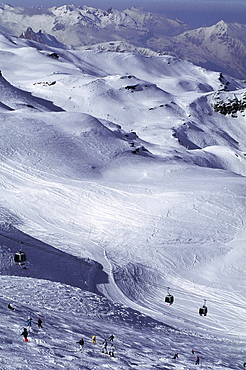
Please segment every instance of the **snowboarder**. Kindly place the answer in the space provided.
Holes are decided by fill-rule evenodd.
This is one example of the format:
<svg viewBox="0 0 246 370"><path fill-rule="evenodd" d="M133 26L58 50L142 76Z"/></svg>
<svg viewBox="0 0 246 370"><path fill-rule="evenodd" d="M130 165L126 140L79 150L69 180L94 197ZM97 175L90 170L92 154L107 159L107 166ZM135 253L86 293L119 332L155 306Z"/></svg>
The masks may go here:
<svg viewBox="0 0 246 370"><path fill-rule="evenodd" d="M196 359L195 364L198 365L199 365L200 360L199 356L196 356Z"/></svg>
<svg viewBox="0 0 246 370"><path fill-rule="evenodd" d="M192 352L193 355L195 352L193 348L191 352Z"/></svg>
<svg viewBox="0 0 246 370"><path fill-rule="evenodd" d="M31 317L27 319L26 322L28 327L31 327L32 319Z"/></svg>
<svg viewBox="0 0 246 370"><path fill-rule="evenodd" d="M173 359L179 358L178 357L178 353L175 353Z"/></svg>
<svg viewBox="0 0 246 370"><path fill-rule="evenodd" d="M15 308L11 306L10 302L8 305L8 308L14 311L15 311Z"/></svg>
<svg viewBox="0 0 246 370"><path fill-rule="evenodd" d="M92 343L96 344L97 343L96 340L96 335L95 335L93 336L92 337Z"/></svg>
<svg viewBox="0 0 246 370"><path fill-rule="evenodd" d="M115 349L113 344L111 344L109 351L109 356L111 357L115 357L114 354Z"/></svg>
<svg viewBox="0 0 246 370"><path fill-rule="evenodd" d="M43 328L42 325L42 321L39 317L37 323L38 324L38 328Z"/></svg>
<svg viewBox="0 0 246 370"><path fill-rule="evenodd" d="M113 342L114 338L114 335L110 335L109 337L109 341Z"/></svg>
<svg viewBox="0 0 246 370"><path fill-rule="evenodd" d="M81 351L82 350L84 345L84 339L82 338L77 342L75 343L78 343L80 346Z"/></svg>
<svg viewBox="0 0 246 370"><path fill-rule="evenodd" d="M28 342L28 337L27 339L28 335L28 332L26 328L24 328L22 333L20 334L23 335L25 341Z"/></svg>
<svg viewBox="0 0 246 370"><path fill-rule="evenodd" d="M104 353L108 353L107 350L107 341L105 338L102 345L102 349L101 352Z"/></svg>

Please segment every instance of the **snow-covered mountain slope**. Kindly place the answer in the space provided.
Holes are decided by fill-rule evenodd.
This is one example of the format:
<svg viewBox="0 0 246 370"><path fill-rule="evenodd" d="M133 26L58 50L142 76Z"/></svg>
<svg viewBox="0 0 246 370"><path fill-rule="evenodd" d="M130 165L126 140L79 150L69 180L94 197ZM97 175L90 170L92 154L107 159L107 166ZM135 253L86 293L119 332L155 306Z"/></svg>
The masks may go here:
<svg viewBox="0 0 246 370"><path fill-rule="evenodd" d="M1 102L1 107L3 111L8 110L14 110L24 108L35 109L43 111L62 111L63 109L55 106L55 105L48 101L43 99L31 96L31 94L25 91L23 91L13 86L1 75L0 76Z"/></svg>
<svg viewBox="0 0 246 370"><path fill-rule="evenodd" d="M83 369L100 369L104 368L117 369L196 369L195 358L199 354L201 366L207 369L234 369L242 367L241 361L243 346L231 340L224 339L216 342L210 334L203 337L181 330L177 331L166 325L155 321L149 317L142 315L138 312L118 304L114 304L106 299L70 286L52 282L22 277L16 278L1 277L1 302L0 309L2 321L1 348L1 369L8 369ZM114 333L114 357L101 353L102 341ZM21 334L26 324L25 320L29 316L33 317L32 327L29 331L29 343L24 343ZM9 302L18 310L6 312L6 307ZM84 347L81 352L77 343L83 337L85 341ZM227 355L228 348L233 348L233 355L229 359ZM93 335L97 336L97 344L92 344L91 339ZM38 328L37 321L40 316L43 328ZM173 357L178 350L179 356L175 361ZM112 347L108 342L108 348Z"/></svg>
<svg viewBox="0 0 246 370"><path fill-rule="evenodd" d="M181 34L172 38L167 46L164 46L163 51L167 52L171 51L181 58L187 60L191 61L196 64L212 70L221 71L238 78L245 78L246 62L246 46L245 41L246 25L232 24L228 24L222 20L216 24L210 27L203 27L193 30L188 30ZM163 43L167 43L165 39ZM238 37L240 33L241 37Z"/></svg>
<svg viewBox="0 0 246 370"><path fill-rule="evenodd" d="M101 48L105 48L105 43L108 43L107 49L113 50L111 43L120 44L116 51L130 51L134 48L145 48L145 54L150 49L154 52L162 54L169 54L192 62L203 67L228 74L238 78L245 78L245 63L246 47L245 42L246 28L245 24L228 24L222 20L211 27L203 27L193 30L188 30L188 26L177 20L168 19L164 15L147 12L134 7L123 11L115 9L102 10L86 6L77 7L73 5L65 5L60 7L29 9L18 7L14 8L8 5L1 5L0 10L0 26L3 31L8 30L13 36L19 36L58 47L66 46L72 48L102 44Z"/></svg>
<svg viewBox="0 0 246 370"><path fill-rule="evenodd" d="M3 319L0 337L3 369L58 369L62 367L72 369L100 368L125 369L139 368L196 369L191 348L200 356L202 367L209 369L238 369L244 363L243 348L245 337L245 206L246 145L245 140L245 83L202 68L170 56L147 56L131 53L121 53L90 50L69 50L54 48L33 41L1 36L0 118L1 132L0 154L1 176L0 198L1 226L0 235L1 311ZM116 358L105 357L89 340L96 333L100 342L111 333L115 334ZM28 315L44 319L44 330L32 329L29 343L22 343L21 331ZM13 255L21 248L27 253L26 269L14 264ZM84 355L76 351L76 342L82 335L86 340ZM175 302L170 306L164 303L168 286ZM208 316L200 316L197 311L205 301L208 307ZM18 309L13 312L6 307L10 301ZM176 361L172 358L175 352L180 353Z"/></svg>

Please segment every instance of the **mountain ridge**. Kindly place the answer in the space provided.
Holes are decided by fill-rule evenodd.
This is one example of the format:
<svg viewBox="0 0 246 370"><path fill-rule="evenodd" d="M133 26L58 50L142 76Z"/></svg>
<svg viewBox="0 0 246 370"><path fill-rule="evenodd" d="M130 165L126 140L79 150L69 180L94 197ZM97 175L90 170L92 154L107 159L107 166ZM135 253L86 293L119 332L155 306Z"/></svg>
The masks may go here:
<svg viewBox="0 0 246 370"><path fill-rule="evenodd" d="M67 5L45 9L33 9L32 13L20 7L16 8L4 5L0 9L0 24L3 32L7 30L12 32L14 36L31 37L27 30L33 29L32 37L40 38L43 43L53 37L57 42L71 49L90 45L113 42L124 42L132 44L136 47L150 49L160 54L169 54L213 70L219 71L241 79L245 78L246 64L246 26L238 23L228 24L222 20L213 26L207 27L202 27L192 30L181 21L169 19L165 16L149 12L145 12L141 9L135 8L126 9L122 11L115 9L102 10L87 6L77 7L73 5Z"/></svg>

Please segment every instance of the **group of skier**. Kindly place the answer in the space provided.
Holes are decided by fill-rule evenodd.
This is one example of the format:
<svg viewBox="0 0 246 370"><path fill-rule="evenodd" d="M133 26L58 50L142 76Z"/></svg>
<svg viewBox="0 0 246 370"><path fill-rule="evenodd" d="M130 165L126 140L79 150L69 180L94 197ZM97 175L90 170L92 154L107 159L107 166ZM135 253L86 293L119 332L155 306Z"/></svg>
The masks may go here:
<svg viewBox="0 0 246 370"><path fill-rule="evenodd" d="M105 338L102 344L101 352L109 355L110 357L114 357L114 352L115 350L113 342L114 336L115 335L110 335L109 337L109 341L111 342L109 350L108 347L108 342ZM27 328L23 328L23 332L20 334L24 336L24 341L28 342L28 336L29 334ZM85 342L83 338L80 339L80 340L75 343L78 343L80 346L80 350L84 350L83 349ZM31 327L32 325L32 318L30 317L26 320L27 326L27 327ZM37 322L39 328L42 328L42 320L39 318ZM92 336L92 343L97 344L96 337L96 335Z"/></svg>
<svg viewBox="0 0 246 370"><path fill-rule="evenodd" d="M21 334L22 335L23 335L25 341L28 342L28 336L29 334L27 328L23 328L23 330ZM32 324L32 320L34 320L29 316L26 321L26 326L31 328ZM37 322L38 328L43 328L42 323L42 322L41 318L38 318ZM13 311L16 311L16 309L9 303L7 307L9 307L7 308Z"/></svg>
<svg viewBox="0 0 246 370"><path fill-rule="evenodd" d="M114 335L113 334L108 337L108 340L104 339L102 343L101 352L107 354L111 357L115 357L114 353L115 351L114 342L113 344L114 339ZM29 334L27 328L23 328L23 332L20 334L23 335L24 341L28 342L28 336ZM80 349L82 350L84 346L85 342L83 338L80 339L80 340L76 342L80 345ZM27 327L31 327L32 325L32 320L33 320L30 316L26 321ZM43 328L41 318L38 318L37 322L38 328ZM96 335L93 335L91 339L93 344L97 344L97 339ZM196 355L195 364L198 365L200 364L200 356ZM15 311L15 308L9 304L8 303L8 308L12 310L13 311ZM179 357L178 353L174 353L173 359L177 359ZM192 354L196 354L193 348L192 351L191 349ZM246 367L246 361L242 366ZM110 342L110 346L108 346L108 341Z"/></svg>
<svg viewBox="0 0 246 370"><path fill-rule="evenodd" d="M28 334L27 328L23 328L23 332L20 334L23 335L25 341L28 342L28 338L29 332ZM26 321L27 327L31 327L32 325L32 320L33 320L30 316ZM42 322L41 318L38 318L37 322L38 328L43 328L42 323Z"/></svg>
<svg viewBox="0 0 246 370"><path fill-rule="evenodd" d="M101 352L107 354L111 357L114 357L114 354L115 350L113 342L114 338L113 334L108 337L109 342L111 342L110 344L110 348L108 348L108 342L105 338L102 344ZM27 328L25 327L24 327L22 332L21 334L23 337L25 342L28 342L28 337L29 333L27 329L29 327L30 328L31 328L33 319L32 320L32 316L27 318L26 323ZM85 342L83 338L80 339L80 340L76 342L80 345L80 349L82 350L84 346ZM41 318L38 318L37 322L38 328L43 328ZM92 335L92 342L93 344L97 344L96 335ZM15 312L15 308L9 303L8 308Z"/></svg>
<svg viewBox="0 0 246 370"><path fill-rule="evenodd" d="M110 335L108 338L109 342L111 342L109 348L108 347L108 342L105 338L102 344L101 352L107 354L111 357L116 357L114 356L115 348L113 342L114 338L114 335ZM91 339L92 339L92 343L95 344L97 343L96 335L93 335ZM81 343L79 342L78 342L76 343Z"/></svg>
<svg viewBox="0 0 246 370"><path fill-rule="evenodd" d="M198 365L199 365L200 361L200 357L197 355L196 355L195 364ZM179 358L178 357L178 353L175 353L173 357L173 359ZM193 348L191 351L193 355L194 353L195 355L195 352Z"/></svg>

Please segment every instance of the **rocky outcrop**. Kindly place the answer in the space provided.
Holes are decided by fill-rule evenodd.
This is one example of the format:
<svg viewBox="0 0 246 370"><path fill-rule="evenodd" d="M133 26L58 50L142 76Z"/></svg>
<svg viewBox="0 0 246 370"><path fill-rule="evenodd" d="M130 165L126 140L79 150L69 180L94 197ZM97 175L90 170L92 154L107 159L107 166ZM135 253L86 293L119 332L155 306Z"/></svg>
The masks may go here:
<svg viewBox="0 0 246 370"><path fill-rule="evenodd" d="M212 105L215 111L221 113L219 114L236 116L237 112L240 112L244 114L244 112L246 109L246 92L244 92L240 95L234 94L230 94L230 96L225 95L227 96L222 95L219 93L216 94L214 98L217 101Z"/></svg>

